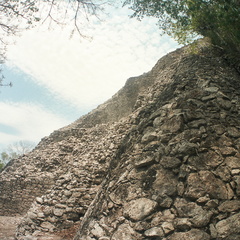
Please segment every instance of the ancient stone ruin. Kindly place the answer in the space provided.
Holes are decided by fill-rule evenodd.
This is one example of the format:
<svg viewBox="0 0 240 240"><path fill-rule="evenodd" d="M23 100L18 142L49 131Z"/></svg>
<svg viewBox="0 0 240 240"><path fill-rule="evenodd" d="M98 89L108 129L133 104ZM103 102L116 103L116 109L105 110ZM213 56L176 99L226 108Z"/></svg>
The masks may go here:
<svg viewBox="0 0 240 240"><path fill-rule="evenodd" d="M222 52L201 40L195 48L185 47L177 50L160 59L151 71L141 76L129 79L124 87L108 101L87 115L68 126L56 131L42 140L36 148L29 154L10 162L0 174L0 215L13 216L20 214L24 216L16 231L16 240L43 240L43 236L54 235L62 239L87 240L156 240L160 239L171 240L200 240L217 239L236 240L240 239L240 80L240 74L223 56ZM72 230L71 235L62 235L68 231Z"/></svg>

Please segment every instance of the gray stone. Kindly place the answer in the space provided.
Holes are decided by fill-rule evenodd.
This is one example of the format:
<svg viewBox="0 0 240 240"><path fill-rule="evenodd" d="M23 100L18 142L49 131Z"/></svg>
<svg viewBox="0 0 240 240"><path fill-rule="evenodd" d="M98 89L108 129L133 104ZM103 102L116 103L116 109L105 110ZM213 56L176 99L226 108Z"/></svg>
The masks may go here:
<svg viewBox="0 0 240 240"><path fill-rule="evenodd" d="M160 196L164 196L166 195L171 196L176 194L177 192L177 179L171 171L163 169L158 169L157 172L155 181L153 183L152 188L158 192Z"/></svg>
<svg viewBox="0 0 240 240"><path fill-rule="evenodd" d="M201 126L205 126L207 124L206 120L202 119L197 119L199 120L195 120L188 123L188 126L191 128L200 128Z"/></svg>
<svg viewBox="0 0 240 240"><path fill-rule="evenodd" d="M53 208L48 206L44 208L43 211L43 212L45 216L49 216L52 212Z"/></svg>
<svg viewBox="0 0 240 240"><path fill-rule="evenodd" d="M185 195L188 197L192 198L197 199L206 195L208 193L211 198L218 199L229 199L232 197L227 188L224 182L217 178L209 171L201 171L198 173L191 173L188 178L187 181L187 189Z"/></svg>
<svg viewBox="0 0 240 240"><path fill-rule="evenodd" d="M140 235L136 233L133 228L132 228L127 224L121 224L118 228L114 233L115 234L113 234L111 239L114 240L121 240L119 239L129 240L138 239L137 236Z"/></svg>
<svg viewBox="0 0 240 240"><path fill-rule="evenodd" d="M187 232L176 232L166 239L171 240L210 240L210 236L205 232L197 229L193 229Z"/></svg>
<svg viewBox="0 0 240 240"><path fill-rule="evenodd" d="M48 222L42 222L40 226L41 227L44 229L46 229L50 232L53 232L55 230L55 226L52 224Z"/></svg>
<svg viewBox="0 0 240 240"><path fill-rule="evenodd" d="M226 201L221 204L218 209L220 210L218 211L225 212L233 212L239 209L240 209L240 200L228 200L230 201Z"/></svg>
<svg viewBox="0 0 240 240"><path fill-rule="evenodd" d="M95 237L99 238L104 236L105 235L105 231L101 228L103 227L100 227L98 223L95 223L92 229L91 228L91 232Z"/></svg>
<svg viewBox="0 0 240 240"><path fill-rule="evenodd" d="M240 169L232 169L231 172L232 175L240 175Z"/></svg>
<svg viewBox="0 0 240 240"><path fill-rule="evenodd" d="M228 166L232 169L240 168L240 157L226 157L225 162L227 165Z"/></svg>
<svg viewBox="0 0 240 240"><path fill-rule="evenodd" d="M67 190L66 191L65 189L64 194L66 197L70 197L72 194L72 192Z"/></svg>
<svg viewBox="0 0 240 240"><path fill-rule="evenodd" d="M155 162L153 157L149 157L151 156L147 157L146 157L142 159L137 159L135 162L135 167L138 168L147 166L151 165Z"/></svg>
<svg viewBox="0 0 240 240"><path fill-rule="evenodd" d="M202 96L202 101L209 101L214 99L215 97L216 99L216 94L210 94L210 95L203 97Z"/></svg>
<svg viewBox="0 0 240 240"><path fill-rule="evenodd" d="M240 132L237 128L233 127L229 127L227 130L228 135L231 137L237 138L240 137Z"/></svg>
<svg viewBox="0 0 240 240"><path fill-rule="evenodd" d="M160 196L162 195L158 196L157 195L156 199L153 200L156 200L158 202L159 206L163 207L164 208L170 208L170 206L171 206L173 202L172 198L169 197L165 195L166 196Z"/></svg>
<svg viewBox="0 0 240 240"><path fill-rule="evenodd" d="M135 221L138 221L143 219L148 216L154 211L157 206L157 202L151 200L146 198L138 198L140 199L133 200L125 204L124 209L124 216L131 219Z"/></svg>
<svg viewBox="0 0 240 240"><path fill-rule="evenodd" d="M231 174L228 168L225 167L227 166L220 165L216 170L214 173L218 176L224 181L227 182L231 180Z"/></svg>
<svg viewBox="0 0 240 240"><path fill-rule="evenodd" d="M225 238L233 234L239 234L240 236L240 213L233 215L226 219L219 221L216 225L217 236L220 238Z"/></svg>
<svg viewBox="0 0 240 240"><path fill-rule="evenodd" d="M144 232L144 235L147 237L163 237L164 235L163 229L160 227L154 227L150 229L149 229Z"/></svg>
<svg viewBox="0 0 240 240"><path fill-rule="evenodd" d="M236 154L237 152L237 150L235 148L226 146L227 147L224 147L220 148L220 150L222 154L222 155L227 156L232 156Z"/></svg>
<svg viewBox="0 0 240 240"><path fill-rule="evenodd" d="M163 118L162 117L158 117L156 118L155 118L153 122L153 126L156 128L160 126L162 123Z"/></svg>
<svg viewBox="0 0 240 240"><path fill-rule="evenodd" d="M215 227L214 224L210 224L209 230L210 230L211 237L215 239L217 238L217 232Z"/></svg>
<svg viewBox="0 0 240 240"><path fill-rule="evenodd" d="M182 129L183 125L183 119L181 115L176 115L169 119L166 119L163 124L162 126L161 124L161 131L166 132L174 133L180 131Z"/></svg>
<svg viewBox="0 0 240 240"><path fill-rule="evenodd" d="M37 203L42 204L43 203L43 199L41 197L37 197L36 200Z"/></svg>
<svg viewBox="0 0 240 240"><path fill-rule="evenodd" d="M188 202L184 199L176 199L174 205L178 213L179 217L184 218L188 217L190 222L196 227L202 227L207 225L208 224L213 213L209 211L204 210L202 207L193 202Z"/></svg>
<svg viewBox="0 0 240 240"><path fill-rule="evenodd" d="M171 153L173 155L179 155L183 156L182 155L186 156L187 155L191 155L195 153L196 153L196 149L198 148L197 144L185 141L182 141L178 143L173 149Z"/></svg>
<svg viewBox="0 0 240 240"><path fill-rule="evenodd" d="M142 138L142 143L148 143L157 139L158 137L157 133L154 131L150 131L150 130L146 132Z"/></svg>
<svg viewBox="0 0 240 240"><path fill-rule="evenodd" d="M214 93L218 91L220 89L217 87L208 87L204 89L206 90L206 91Z"/></svg>
<svg viewBox="0 0 240 240"><path fill-rule="evenodd" d="M54 208L53 213L54 215L59 217L63 216L63 215L65 211L65 209L59 208Z"/></svg>
<svg viewBox="0 0 240 240"><path fill-rule="evenodd" d="M232 105L231 101L223 99L224 98L218 98L217 101L221 108L222 107L224 109L229 110L232 106Z"/></svg>
<svg viewBox="0 0 240 240"><path fill-rule="evenodd" d="M180 166L181 162L178 158L174 157L164 156L161 158L160 159L160 164L165 168L176 168Z"/></svg>
<svg viewBox="0 0 240 240"><path fill-rule="evenodd" d="M28 214L27 212L27 217L31 219L33 219L37 218L37 214L33 212L29 212Z"/></svg>
<svg viewBox="0 0 240 240"><path fill-rule="evenodd" d="M236 184L236 190L237 196L239 196L240 198L240 176L234 176L234 181Z"/></svg>
<svg viewBox="0 0 240 240"><path fill-rule="evenodd" d="M172 223L170 222L164 222L161 226L163 230L163 232L167 235L172 232L174 231L174 227Z"/></svg>
<svg viewBox="0 0 240 240"><path fill-rule="evenodd" d="M190 230L190 229L192 225L192 224L188 218L177 218L174 222L174 224L175 228L181 231L183 231Z"/></svg>

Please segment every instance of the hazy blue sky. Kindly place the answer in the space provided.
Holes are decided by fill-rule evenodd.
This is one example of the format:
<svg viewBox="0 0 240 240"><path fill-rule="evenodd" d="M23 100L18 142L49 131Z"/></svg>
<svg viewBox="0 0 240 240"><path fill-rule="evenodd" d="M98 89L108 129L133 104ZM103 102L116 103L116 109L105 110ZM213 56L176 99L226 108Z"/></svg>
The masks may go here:
<svg viewBox="0 0 240 240"><path fill-rule="evenodd" d="M145 18L142 22L129 18L129 9L108 9L109 15L101 16L101 22L92 19L82 30L90 38L81 38L77 33L70 37L72 28L68 27L62 28L51 23L50 30L46 24L22 33L22 37L15 38L16 44L8 47L8 61L3 70L7 81L14 83L12 88L4 87L0 89L0 151L11 143L24 140L39 142L41 138L77 119L108 99L121 88L129 77L140 75L150 70L161 56L179 47L176 42L166 36L162 37L154 19Z"/></svg>

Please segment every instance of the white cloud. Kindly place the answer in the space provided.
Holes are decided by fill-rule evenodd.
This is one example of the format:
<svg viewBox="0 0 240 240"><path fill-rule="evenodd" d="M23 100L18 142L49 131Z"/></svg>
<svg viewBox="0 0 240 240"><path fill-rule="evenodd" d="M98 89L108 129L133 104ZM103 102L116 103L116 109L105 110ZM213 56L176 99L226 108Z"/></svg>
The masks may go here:
<svg viewBox="0 0 240 240"><path fill-rule="evenodd" d="M140 22L135 19L129 19L127 10L121 9L112 12L109 17L105 17L104 22L98 22L94 19L89 23L83 31L83 33L93 37L92 40L80 38L76 33L71 39L70 35L71 29L67 28L61 28L52 24L52 30L47 30L47 25L43 25L37 28L24 32L21 37L17 39L16 44L8 47L8 65L19 68L26 73L32 76L32 80L49 90L53 96L75 105L80 109L90 110L95 106L107 100L121 88L129 77L136 76L148 71L152 68L159 58L177 47L177 43L166 37L161 38L160 33L155 21L151 19L146 19ZM70 122L48 111L42 106L25 103L0 102L0 146L21 140L25 140L37 142L43 137L50 134L52 131L64 126ZM8 127L16 130L16 132L6 131ZM1 132L1 126L7 126L4 132Z"/></svg>
<svg viewBox="0 0 240 240"><path fill-rule="evenodd" d="M69 123L67 120L61 118L54 114L50 112L45 110L43 107L36 105L24 103L0 102L0 113L1 111L0 120L0 126L3 125L8 126L17 132L12 134L10 133L1 132L0 128L0 146L7 145L10 143L19 141L24 140L32 141L37 143L41 138L46 136L55 130Z"/></svg>
<svg viewBox="0 0 240 240"><path fill-rule="evenodd" d="M85 39L80 39L78 35L74 35L70 40L69 28L61 29L55 26L55 30L50 31L44 30L45 26L25 32L15 46L11 46L8 51L8 56L10 63L18 67L33 77L34 81L46 87L54 94L80 107L90 107L101 103L109 98L118 90L123 86L127 78L138 75L150 70L158 59L166 53L176 47L176 43L170 39L166 41L161 40L158 28L153 20L149 19L140 22L135 19L129 19L127 11L123 9L113 13L101 23L89 24L84 32L93 37L92 41Z"/></svg>

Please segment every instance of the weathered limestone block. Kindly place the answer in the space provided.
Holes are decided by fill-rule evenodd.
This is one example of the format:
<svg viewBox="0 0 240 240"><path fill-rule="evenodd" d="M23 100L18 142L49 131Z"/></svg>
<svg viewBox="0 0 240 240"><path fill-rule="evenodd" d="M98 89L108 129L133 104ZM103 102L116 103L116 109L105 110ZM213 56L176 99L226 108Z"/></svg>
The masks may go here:
<svg viewBox="0 0 240 240"><path fill-rule="evenodd" d="M171 153L171 155L180 156L192 155L195 154L197 149L198 149L198 145L194 143L186 141L185 139L184 141L178 142L172 150Z"/></svg>
<svg viewBox="0 0 240 240"><path fill-rule="evenodd" d="M217 97L216 94L209 94L209 95L202 97L201 100L205 102L208 101L215 99Z"/></svg>
<svg viewBox="0 0 240 240"><path fill-rule="evenodd" d="M161 127L160 126L161 131L166 132L175 133L181 130L182 130L183 126L183 117L180 115L176 115L170 118L171 119L166 119Z"/></svg>
<svg viewBox="0 0 240 240"><path fill-rule="evenodd" d="M45 229L50 232L53 232L56 228L54 225L49 222L42 222L40 225L41 228Z"/></svg>
<svg viewBox="0 0 240 240"><path fill-rule="evenodd" d="M226 157L225 162L229 168L230 167L231 169L235 169L240 168L240 156L236 157Z"/></svg>
<svg viewBox="0 0 240 240"><path fill-rule="evenodd" d="M207 225L208 224L213 213L210 211L205 210L200 206L193 202L188 202L184 199L177 199L174 204L175 207L178 213L178 216L182 218L186 218L187 217L194 227L203 227Z"/></svg>
<svg viewBox="0 0 240 240"><path fill-rule="evenodd" d="M153 130L155 129L149 128L146 132L142 138L142 143L148 143L157 139L158 138L158 134Z"/></svg>
<svg viewBox="0 0 240 240"><path fill-rule="evenodd" d="M186 109L183 115L183 116L186 122L189 122L195 120L202 119L204 116L203 112L199 109L195 109L195 111L193 111Z"/></svg>
<svg viewBox="0 0 240 240"><path fill-rule="evenodd" d="M238 197L240 197L240 176L234 176L234 179L233 177L235 184L236 182L236 192Z"/></svg>
<svg viewBox="0 0 240 240"><path fill-rule="evenodd" d="M144 167L147 166L152 165L155 161L154 157L150 156L146 157L142 159L141 157L141 159L137 159L135 162L135 167L138 168Z"/></svg>
<svg viewBox="0 0 240 240"><path fill-rule="evenodd" d="M205 119L197 119L199 120L195 120L188 123L188 126L191 128L200 128L201 126L205 126L207 123Z"/></svg>
<svg viewBox="0 0 240 240"><path fill-rule="evenodd" d="M150 229L149 229L144 232L144 235L147 237L163 237L164 235L163 229L160 227L154 227Z"/></svg>
<svg viewBox="0 0 240 240"><path fill-rule="evenodd" d="M220 210L218 211L225 212L233 212L238 210L239 208L240 210L240 200L228 200L230 201L226 201L221 204L218 209Z"/></svg>
<svg viewBox="0 0 240 240"><path fill-rule="evenodd" d="M138 198L140 199L133 200L125 204L124 209L124 216L134 221L138 221L143 219L148 216L154 211L157 206L157 202L151 200L146 198Z"/></svg>
<svg viewBox="0 0 240 240"><path fill-rule="evenodd" d="M174 227L172 223L170 222L164 222L161 226L163 230L163 231L165 234L166 235L167 235L172 232L174 231Z"/></svg>
<svg viewBox="0 0 240 240"><path fill-rule="evenodd" d="M222 165L218 166L220 167L217 167L216 171L214 171L214 175L215 174L220 177L223 181L228 182L230 181L232 176L231 175L230 171L229 170L226 166Z"/></svg>
<svg viewBox="0 0 240 240"><path fill-rule="evenodd" d="M228 136L236 138L239 138L240 137L240 133L239 129L238 129L235 127L229 127L227 130L227 132Z"/></svg>
<svg viewBox="0 0 240 240"><path fill-rule="evenodd" d="M175 215L168 209L166 210L162 211L164 212L159 211L154 213L152 217L151 226L154 227L160 226L164 223L166 222L171 223L173 223L175 218Z"/></svg>
<svg viewBox="0 0 240 240"><path fill-rule="evenodd" d="M220 238L231 237L229 236L238 234L240 237L240 213L233 215L228 218L218 222L216 225L217 236Z"/></svg>
<svg viewBox="0 0 240 240"><path fill-rule="evenodd" d="M156 117L153 122L153 126L156 128L159 128L157 127L161 126L163 119L162 117Z"/></svg>
<svg viewBox="0 0 240 240"><path fill-rule="evenodd" d="M139 234L138 233L134 231L134 229L129 226L130 225L123 223L125 224L121 224L113 235L111 239L114 240L121 240L119 239L130 240L137 239L139 238Z"/></svg>
<svg viewBox="0 0 240 240"><path fill-rule="evenodd" d="M220 148L220 150L223 156L234 156L237 152L237 150L236 149L232 147L227 146L225 147Z"/></svg>
<svg viewBox="0 0 240 240"><path fill-rule="evenodd" d="M59 208L54 208L53 213L55 216L59 217L63 216L63 215L65 211L65 209Z"/></svg>
<svg viewBox="0 0 240 240"><path fill-rule="evenodd" d="M163 169L159 169L158 171L157 169L156 178L154 182L153 181L152 189L156 190L157 191L159 195L163 196L167 195L168 196L172 196L176 194L177 192L177 179L171 171Z"/></svg>
<svg viewBox="0 0 240 240"><path fill-rule="evenodd" d="M231 101L218 97L217 100L218 105L222 108L228 110L232 107L232 105Z"/></svg>
<svg viewBox="0 0 240 240"><path fill-rule="evenodd" d="M192 224L189 219L190 218L177 218L174 222L174 224L175 228L181 231L183 231L190 230L190 229L192 225Z"/></svg>
<svg viewBox="0 0 240 240"><path fill-rule="evenodd" d="M91 228L91 232L95 237L100 238L104 236L105 234L105 232L102 227L100 227L98 223L95 223L92 229Z"/></svg>
<svg viewBox="0 0 240 240"><path fill-rule="evenodd" d="M188 178L187 181L188 187L187 185L187 190L185 194L188 197L192 198L197 199L204 196L204 195L209 194L210 197L216 199L231 199L233 194L231 190L227 188L224 182L217 178L209 171L201 171L198 173L191 173Z"/></svg>
<svg viewBox="0 0 240 240"><path fill-rule="evenodd" d="M153 199L158 202L159 206L165 208L170 208L173 202L172 198L170 198L170 197L166 195L164 196L160 195L156 195L156 197L154 194Z"/></svg>
<svg viewBox="0 0 240 240"><path fill-rule="evenodd" d="M173 234L169 237L166 239L171 240L210 240L210 236L205 232L197 229L193 229L187 232L177 232Z"/></svg>
<svg viewBox="0 0 240 240"><path fill-rule="evenodd" d="M178 158L174 157L166 156L164 156L160 158L160 164L165 168L170 168L168 169L175 168L176 168L180 166L181 162Z"/></svg>

